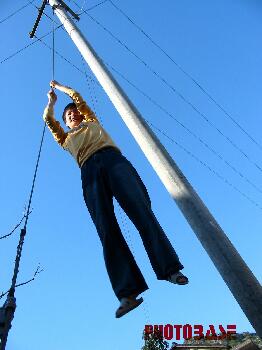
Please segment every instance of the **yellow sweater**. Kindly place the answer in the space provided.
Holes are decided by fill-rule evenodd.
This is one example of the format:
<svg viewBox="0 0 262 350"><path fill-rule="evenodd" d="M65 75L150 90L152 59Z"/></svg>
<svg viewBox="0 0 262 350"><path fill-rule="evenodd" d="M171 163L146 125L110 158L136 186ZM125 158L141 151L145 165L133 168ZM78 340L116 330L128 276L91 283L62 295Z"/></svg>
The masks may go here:
<svg viewBox="0 0 262 350"><path fill-rule="evenodd" d="M55 120L53 107L48 105L44 111L43 118L55 139L65 150L69 151L76 160L80 168L88 158L95 152L100 149L108 146L112 146L121 151L115 144L109 135L103 128L96 117L94 113L82 98L80 94L69 87L66 92L72 99L80 113L85 117L78 127L71 129L66 133L57 120Z"/></svg>

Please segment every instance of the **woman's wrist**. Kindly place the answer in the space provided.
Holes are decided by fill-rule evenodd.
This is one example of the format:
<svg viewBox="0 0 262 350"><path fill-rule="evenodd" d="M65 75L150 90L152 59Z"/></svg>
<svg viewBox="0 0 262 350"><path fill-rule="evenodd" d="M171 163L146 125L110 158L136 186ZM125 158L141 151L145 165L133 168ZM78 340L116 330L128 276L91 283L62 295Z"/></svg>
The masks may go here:
<svg viewBox="0 0 262 350"><path fill-rule="evenodd" d="M50 108L54 108L55 102L53 101L48 101L47 107Z"/></svg>

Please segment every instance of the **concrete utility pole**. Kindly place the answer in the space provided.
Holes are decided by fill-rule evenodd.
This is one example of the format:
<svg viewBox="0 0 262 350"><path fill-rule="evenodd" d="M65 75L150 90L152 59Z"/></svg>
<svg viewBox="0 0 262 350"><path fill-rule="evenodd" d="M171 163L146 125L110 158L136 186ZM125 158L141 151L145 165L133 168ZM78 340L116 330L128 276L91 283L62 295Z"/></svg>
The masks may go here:
<svg viewBox="0 0 262 350"><path fill-rule="evenodd" d="M262 289L260 284L209 211L161 143L148 126L136 108L126 95L88 42L70 18L61 2L57 0L49 0L49 4L52 6L61 22L109 97L144 153L170 194L174 199L216 267L235 298L259 336L262 337Z"/></svg>

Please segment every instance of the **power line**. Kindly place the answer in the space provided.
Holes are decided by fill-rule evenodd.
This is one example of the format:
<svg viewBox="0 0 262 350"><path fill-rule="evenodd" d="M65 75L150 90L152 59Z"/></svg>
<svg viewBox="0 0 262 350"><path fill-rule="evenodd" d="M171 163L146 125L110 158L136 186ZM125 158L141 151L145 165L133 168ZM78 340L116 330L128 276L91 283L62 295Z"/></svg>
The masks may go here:
<svg viewBox="0 0 262 350"><path fill-rule="evenodd" d="M188 128L182 123L174 117L174 115L169 112L157 102L149 96L142 90L139 88L134 84L120 72L110 65L106 63L109 68L110 68L119 75L127 82L150 101L152 103L174 120L191 135L195 137L197 139L214 154L219 158L225 162L229 167L243 179L261 193L262 191L262 190L247 178L231 164L226 160L217 152L213 149L204 141L191 130Z"/></svg>
<svg viewBox="0 0 262 350"><path fill-rule="evenodd" d="M53 30L45 34L36 40L32 42L20 49L15 52L9 56L3 59L0 63L1 64L5 62L14 57L34 44L54 32L53 31ZM37 8L33 3L36 0L31 0L33 1L30 1L24 6L12 14L8 16L8 18L6 18L0 22L0 24L4 21L6 20L23 9L24 8L30 5L30 4ZM91 7L84 11L89 11L109 0L105 0ZM64 30L62 23L55 28L53 29L55 30L59 29L61 26ZM53 19L45 13L44 14L45 16L51 20ZM75 66L75 68L80 69Z"/></svg>
<svg viewBox="0 0 262 350"><path fill-rule="evenodd" d="M1 61L0 60L0 64L1 64L9 60L17 55L28 48L47 36L51 34L54 31L52 30L50 31L39 38L36 39L38 40L33 41L29 44L20 49L9 56L5 58ZM60 28L61 26L62 28L62 24L58 26L53 30L56 30Z"/></svg>
<svg viewBox="0 0 262 350"><path fill-rule="evenodd" d="M85 11L89 11L92 10L97 7L103 4L109 0L104 0L100 2L95 5L94 5L89 8L85 10L83 10L83 6L81 7L73 0L69 0L69 1L74 3L82 12L77 15L81 16Z"/></svg>
<svg viewBox="0 0 262 350"><path fill-rule="evenodd" d="M262 210L262 207L255 201L248 196L237 187L230 182L223 176L206 163L200 159L190 151L169 136L163 131L154 125L149 121L145 119L147 123L171 141L171 142L175 144L181 149L185 152L191 157L204 166L211 172L221 180L231 187L259 209Z"/></svg>
<svg viewBox="0 0 262 350"><path fill-rule="evenodd" d="M130 53L135 57L152 73L159 79L176 94L187 104L211 126L237 150L252 164L262 173L262 169L258 163L251 159L249 155L234 142L230 137L226 135L214 124L210 121L208 117L204 114L182 94L172 85L163 77L159 74L146 62L141 58L124 43L109 30L105 27L98 21L88 13L84 11L88 16L91 19L105 31L111 36L120 44L127 49L129 53Z"/></svg>
<svg viewBox="0 0 262 350"><path fill-rule="evenodd" d="M207 148L221 160L224 161L227 166L237 174L246 182L259 192L262 193L262 190L254 183L250 180L228 161L224 158L203 140L191 130L178 120L174 115L169 112L157 102L149 96L142 90L139 88L121 73L110 65L106 63L107 65L119 75L139 92L144 96L153 104L174 120L191 135L204 145ZM74 64L68 59L62 55L57 51L54 52L69 64L76 69L87 78L88 77L92 79L90 75L87 74L87 72L82 70ZM42 44L51 50L53 49L47 44L43 40L39 39ZM230 186L233 187L234 185Z"/></svg>
<svg viewBox="0 0 262 350"><path fill-rule="evenodd" d="M27 7L31 4L32 4L37 0L32 0L28 2L23 6L12 13L5 18L1 20L0 19L0 24L4 23L6 21L21 11Z"/></svg>
<svg viewBox="0 0 262 350"><path fill-rule="evenodd" d="M172 116L174 120L188 132L195 137L210 150L215 154L229 166L233 170L239 175L247 182L255 188L260 192L262 192L257 186L248 179L227 161L219 154L214 150L208 146L208 144L175 118ZM52 31L44 35L40 38L19 50L13 54L9 56L0 62L1 64L23 51L37 42L40 41L49 48L51 49L46 43L41 40L49 34L54 31ZM91 16L88 14L90 17L92 19L104 29L118 41L123 45L133 54L138 58L145 64L147 63L141 59L116 37ZM28 3L14 12L4 19L0 21L0 25L2 23L34 2L35 0L27 2ZM160 108L166 113L171 116L172 115L168 112L155 101L147 95L140 89L138 90L145 96L150 99L152 103L153 103ZM55 53L65 60L75 68L87 77L86 72L81 71L80 69L67 59L56 51ZM90 10L104 3L108 0L105 0L94 6L88 9L83 11L85 13ZM243 195L257 205L257 204L239 190L236 190ZM115 8L122 12L111 0L109 0ZM164 133L159 129L158 130L171 140L176 143L176 142ZM128 81L134 88L138 89L134 84ZM231 184L225 179L227 183L235 188L235 186ZM59 25L58 27L54 28L54 30L59 28L63 25ZM137 26L142 31L146 36L146 34L141 28ZM198 159L200 162L206 166L205 163ZM184 71L185 75L188 73ZM178 145L182 148L184 146ZM154 70L153 72L158 75ZM152 123L151 125L156 128ZM78 5L74 0L74 3ZM193 78L189 74L189 77ZM121 74L122 78L124 76ZM197 83L196 81L193 82Z"/></svg>
<svg viewBox="0 0 262 350"><path fill-rule="evenodd" d="M124 76L124 75L111 66L109 65L112 69L124 79L132 86L141 93L155 105L159 108L165 113L171 117L182 127L189 133L207 147L211 152L215 154L222 160L234 171L240 176L248 183L260 192L262 192L260 188L259 188L252 182L227 161L218 153L214 150L204 141L188 128L174 117L173 115L164 108L157 102L155 101ZM36 37L37 40L23 48L18 51L0 62L2 63L24 50L28 47L39 41L44 45L51 50L54 50L50 46L45 43L42 39L51 33L51 31L39 38ZM54 52L60 57L76 69L81 73L87 77L87 73L83 71L56 50ZM249 197L244 194L244 196L250 200ZM63 25L59 25L55 30L62 26ZM204 165L206 164L202 161L199 161ZM231 183L228 180L225 181L229 184ZM242 193L241 191L237 189L238 192ZM234 184L229 186L234 187ZM90 75L88 76L92 79Z"/></svg>
<svg viewBox="0 0 262 350"><path fill-rule="evenodd" d="M81 9L82 13L80 13L80 16L83 12L92 10L97 7L103 4L109 0L105 0L103 1L102 1L99 3L85 10L84 11L82 7Z"/></svg>
<svg viewBox="0 0 262 350"><path fill-rule="evenodd" d="M229 162L225 159L202 139L198 136L191 130L188 128L176 118L169 112L141 90L141 89L137 88L132 82L132 86L134 87L141 93L146 97L155 105L159 108L166 114L168 115L190 134L200 142L214 154L221 160L225 162L225 164L229 167L243 179L259 192L262 193L262 190L255 184L244 175L236 168ZM67 59L60 54L58 53L60 57L67 61ZM72 1L79 7L79 5L73 0ZM87 80L87 75L85 71L84 73ZM76 67L79 71L79 68L75 66L75 69ZM103 2L99 4L101 4L105 2L104 0ZM115 39L119 40L118 38ZM71 62L68 63L72 64ZM88 15L91 17L89 14Z"/></svg>
<svg viewBox="0 0 262 350"><path fill-rule="evenodd" d="M61 54L56 50L54 50L55 54L57 55L69 64L76 69L81 73L84 75L87 74L69 60L64 56ZM44 46L51 50L52 50L52 47L51 47L42 40L42 38L38 38L37 40L41 42ZM37 38L36 35L35 37Z"/></svg>
<svg viewBox="0 0 262 350"><path fill-rule="evenodd" d="M81 7L81 11L82 11L85 5L86 1L87 0L84 0Z"/></svg>
<svg viewBox="0 0 262 350"><path fill-rule="evenodd" d="M225 114L245 135L262 150L262 145L257 142L254 138L254 137L249 134L222 105L216 101L214 97L194 78L180 65L154 40L153 40L151 36L145 32L142 28L121 9L111 0L107 0L112 4L112 6L116 9L125 17L156 47L173 63L176 65L179 70L183 72L183 74L187 76L211 101Z"/></svg>
<svg viewBox="0 0 262 350"><path fill-rule="evenodd" d="M92 107L94 111L95 115L97 115L96 108L95 100L97 104L97 100L94 93L94 96L91 90L91 85L90 83L91 77L87 75L87 73L85 67L85 62L83 57L80 53L83 67L86 80L89 92L92 105Z"/></svg>

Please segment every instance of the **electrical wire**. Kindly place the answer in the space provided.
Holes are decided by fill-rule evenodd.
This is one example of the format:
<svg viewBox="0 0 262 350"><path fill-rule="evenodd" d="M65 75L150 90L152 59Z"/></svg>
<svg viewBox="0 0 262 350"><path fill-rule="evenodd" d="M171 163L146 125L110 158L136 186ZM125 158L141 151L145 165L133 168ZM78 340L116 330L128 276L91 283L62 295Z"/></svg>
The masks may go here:
<svg viewBox="0 0 262 350"><path fill-rule="evenodd" d="M171 117L182 127L193 136L199 140L206 147L210 149L213 154L217 153L218 158L222 159L222 157L210 147L208 146L206 142L201 139L196 135L193 132L180 122L169 112L164 108L157 102L155 101L128 79L124 75L111 66L107 65L112 69L132 86L146 97L152 103L160 109L165 113ZM65 57L45 43L42 39L54 31L52 30L39 38L36 37L37 40L23 48L18 51L10 56L1 61L0 63L2 63L24 50L28 47L35 43L39 41L48 48L54 52L52 53L57 55L68 63L82 74L87 78L88 76L91 80L93 78L78 67ZM247 178L233 166L227 161L223 159L225 163L248 183L255 188L261 193L261 189L257 187L254 183ZM63 26L60 25L53 29L56 30ZM106 1L104 1L96 5L96 6L100 5ZM99 85L95 80L94 82ZM93 8L87 9L89 10Z"/></svg>
<svg viewBox="0 0 262 350"><path fill-rule="evenodd" d="M119 75L127 82L146 98L163 112L170 117L180 126L188 133L200 142L216 156L221 160L237 174L246 182L259 192L262 193L262 189L258 187L255 183L250 180L228 161L222 157L222 155L216 151L205 141L194 132L178 120L174 115L174 114L169 112L156 101L148 95L142 90L133 83L121 73L113 67L108 64L106 65Z"/></svg>
<svg viewBox="0 0 262 350"><path fill-rule="evenodd" d="M73 1L78 7L79 8L80 8L81 13L80 12L79 16L81 15L86 11L90 11L97 7L98 7L103 4L109 1L107 0L103 0L105 1L102 1L93 6L92 6L89 8L85 10L83 10L82 6L81 9L80 6L74 1Z"/></svg>
<svg viewBox="0 0 262 350"><path fill-rule="evenodd" d="M260 188L240 171L228 161L222 157L223 156L216 151L212 148L212 147L208 145L208 143L201 138L177 119L174 115L169 112L157 102L126 78L120 72L115 70L111 65L110 67L124 78L130 84L138 91L144 96L152 103L165 113L167 115L170 117L185 130L192 136L195 138L214 154L216 156L221 160L238 175L246 182L250 185L257 191L261 193L262 193L262 189ZM77 69L80 73L84 74L87 80L89 89L90 89L88 78L91 79L91 75L87 75L86 71L83 71L75 65L62 55L56 51L54 52L59 55L62 59L69 63L72 66ZM39 39L41 42L51 50L51 47L45 43L45 42L40 39ZM91 99L94 106L94 102L92 96L91 95Z"/></svg>
<svg viewBox="0 0 262 350"><path fill-rule="evenodd" d="M84 75L88 74L86 73L77 66L64 56L61 54L56 50L55 49L55 54L59 56L59 57L65 61L70 65L73 67L79 72ZM43 38L38 38L35 34L35 36L38 40L39 41L46 47L50 50L52 51L52 47L51 47L46 43L41 39Z"/></svg>
<svg viewBox="0 0 262 350"><path fill-rule="evenodd" d="M192 135L194 134L190 129L185 126L174 117L174 115L169 112L157 102L150 97L144 91L139 88L121 73L109 64L104 61L105 64L114 71L133 87L144 96L152 103L165 113L174 119L175 121ZM261 190L259 187L246 177L232 165L228 161L224 160L225 163L244 180L248 183L258 191L261 192ZM87 73L79 68L68 59L55 50L55 53L73 67L86 77ZM40 42L45 46L51 50L53 49L42 40L40 38ZM229 182L226 178L225 181L226 183L230 184L230 186L234 188L234 185L231 185L230 180ZM202 143L206 145L204 146L208 148L211 150L212 148L207 145L203 140ZM243 196L248 198L249 201L253 201L248 196L244 194ZM197 138L201 143L200 138L197 135L193 136ZM200 161L204 165L205 165L205 161ZM241 193L243 192L237 189L237 192ZM217 155L220 159L220 156L217 152ZM95 81L96 84L99 85L99 83ZM216 151L212 150L212 154ZM215 173L215 171L211 172ZM223 179L222 175L221 178Z"/></svg>
<svg viewBox="0 0 262 350"><path fill-rule="evenodd" d="M108 0L114 8L120 12L123 16L139 30L146 38L166 56L173 64L177 66L177 68L193 82L211 101L230 119L235 125L238 128L257 146L262 150L262 145L257 142L251 134L247 132L244 128L219 102L217 102L215 98L190 74L168 54L166 50L165 50L148 34L132 19L121 9L111 0Z"/></svg>
<svg viewBox="0 0 262 350"><path fill-rule="evenodd" d="M12 54L6 57L0 61L0 64L2 64L14 57L25 50L33 45L39 41L52 33L61 27L64 31L63 24L58 24L57 26L47 33L43 35L39 38L35 36L35 38L38 40L33 41L27 45L16 51ZM34 0L33 1L29 1L26 6L32 5L33 6L37 8L38 7L32 4L36 1ZM105 2L105 1L102 2L84 11L88 11L96 7ZM56 23L57 24L53 19L44 12L43 14L52 21ZM16 13L17 13L22 10L25 6L24 6L11 15L13 15ZM7 18L2 21L9 19ZM10 14L9 17L11 16ZM109 0L105 0L107 1Z"/></svg>
<svg viewBox="0 0 262 350"><path fill-rule="evenodd" d="M15 15L27 7L35 2L37 0L32 0L28 2L23 6L12 13L8 15L8 16L1 20L0 19L0 24L1 24L8 20Z"/></svg>
<svg viewBox="0 0 262 350"><path fill-rule="evenodd" d="M132 83L129 80L128 82L134 87L148 99L156 106L161 109L164 113L171 117L174 120L189 133L194 137L197 139L207 148L220 159L224 161L231 169L241 177L254 188L262 194L262 190L246 177L231 164L226 160L217 152L198 136L192 131L188 128L176 118L169 112L160 105L149 96L146 94L140 89ZM92 103L95 109L93 98L91 94L91 92L88 78L92 79L90 75L88 76L86 72L87 71L81 71L77 66L73 65L77 70L84 74L88 83L88 87L90 92L91 98ZM67 59L59 53L56 51L57 54L62 58L72 65L72 63ZM42 43L51 49L46 43L42 41ZM83 65L84 67L84 60L83 58L81 54L81 56ZM117 72L117 73L122 75L123 78L123 76L121 73ZM127 80L126 77L125 80ZM54 50L53 53L54 55Z"/></svg>
<svg viewBox="0 0 262 350"><path fill-rule="evenodd" d="M45 34L39 38L35 36L36 40L30 43L22 48L18 50L12 54L6 57L0 61L0 64L2 64L7 61L14 57L25 50L39 41L52 33L53 33L53 29L51 31ZM99 6L109 0L105 0L85 10L85 12L89 11L95 8L95 7ZM63 25L64 24L60 24L54 29L55 31L58 29L62 27L64 30ZM35 0L28 2L27 6L34 3ZM51 17L44 13L45 16L52 20ZM83 73L80 69L75 66L73 67L77 68L81 73ZM35 7L34 4L33 6ZM18 12L17 10L16 13Z"/></svg>
<svg viewBox="0 0 262 350"><path fill-rule="evenodd" d="M158 73L145 61L141 58L132 50L124 43L109 30L92 16L84 11L84 13L105 31L112 37L137 59L154 75L160 80L173 92L178 96L187 104L199 115L214 129L225 139L239 152L246 158L248 162L255 166L262 174L262 169L260 165L255 161L241 148L228 136L219 128L203 113L192 103L181 93L170 83L162 76Z"/></svg>
<svg viewBox="0 0 262 350"><path fill-rule="evenodd" d="M82 62L83 67L86 80L90 96L92 108L94 111L95 115L97 115L96 109L95 98L94 99L95 94L93 94L91 90L91 86L90 82L91 80L91 76L88 76L85 68L85 62L83 56L80 54ZM97 100L96 98L96 102L97 104Z"/></svg>
<svg viewBox="0 0 262 350"><path fill-rule="evenodd" d="M2 64L14 57L25 50L39 41L52 33L52 31L51 31L38 38L36 39L38 40L33 41L29 44L18 50L12 54L8 56L0 61L0 64ZM61 23L60 25L55 28L55 31L63 26Z"/></svg>
<svg viewBox="0 0 262 350"><path fill-rule="evenodd" d="M259 209L262 210L262 206L252 199L237 187L229 181L205 162L200 159L194 154L185 147L176 141L168 135L162 130L153 124L149 121L145 119L146 122L156 130L168 139L174 144L175 144L192 158L194 159L205 167L217 177L231 187L240 194L251 203Z"/></svg>
<svg viewBox="0 0 262 350"><path fill-rule="evenodd" d="M259 188L241 173L220 155L211 148L202 140L180 122L176 119L172 118L177 122L184 128L193 136L198 138L200 142L204 144L208 148L221 159L223 159L226 164L231 167L231 169L238 173L245 181L255 188L261 193L261 189ZM35 37L37 40L33 42L4 59L0 62L1 64L10 59L37 42L40 41L46 45L42 40L42 39L62 26L63 25L59 25L59 26L55 28L50 32L44 35L40 38ZM53 50L53 63L54 61L54 55L55 53L72 65L76 69L87 77L86 72L84 72L63 56L57 52L58 51ZM163 111L170 116L170 113L168 112L155 101L147 95L140 89L138 90L145 96L150 99L152 103L159 107ZM17 13L34 2L35 1L29 1L28 3L16 11L0 22L1 23ZM83 13L92 9L108 1L115 7L121 11L111 0L105 0L92 7L87 10L84 10ZM138 88L134 84L129 81L133 87ZM78 6L78 5L74 0L73 2ZM100 26L101 24L95 20ZM54 43L54 36L53 38L53 45ZM54 70L52 74L54 77ZM54 63L52 66L54 67Z"/></svg>

